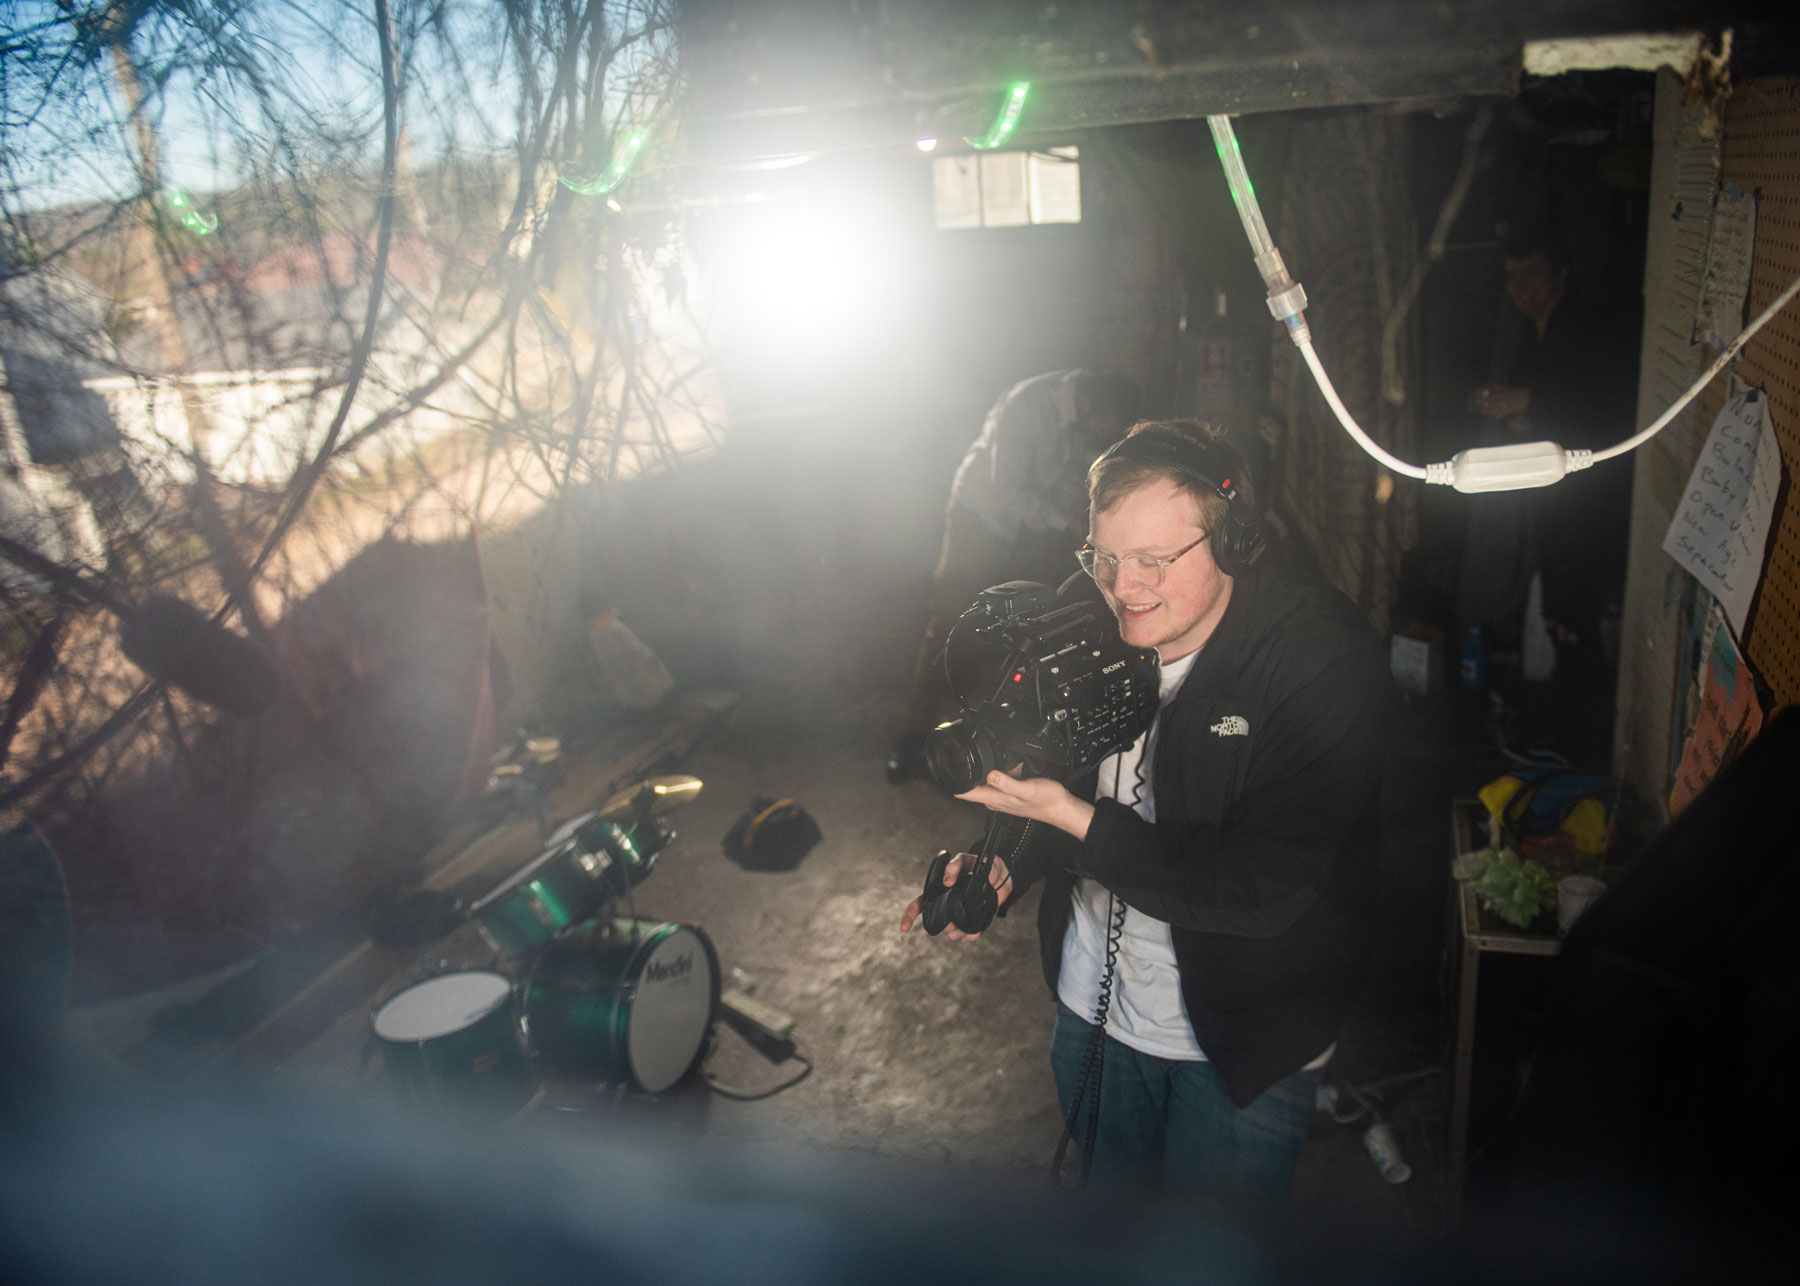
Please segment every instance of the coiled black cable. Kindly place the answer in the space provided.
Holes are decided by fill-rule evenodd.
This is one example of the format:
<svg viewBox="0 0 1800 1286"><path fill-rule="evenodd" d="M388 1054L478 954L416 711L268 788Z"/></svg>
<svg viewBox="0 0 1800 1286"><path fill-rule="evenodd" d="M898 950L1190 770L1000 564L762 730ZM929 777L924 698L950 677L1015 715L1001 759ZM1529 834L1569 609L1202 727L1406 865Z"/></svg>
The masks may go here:
<svg viewBox="0 0 1800 1286"><path fill-rule="evenodd" d="M1065 1120L1065 1125L1052 1162L1052 1175L1060 1175L1064 1158L1091 1080L1093 1088L1093 1108L1088 1117L1076 1187L1085 1187L1090 1174L1097 1135L1103 1081L1105 1030L1111 1004L1123 928L1128 908L1109 888L1107 918L1108 927L1102 974L1098 985L1093 1020L1094 1030ZM1144 753L1140 755L1134 768L1134 787L1129 806L1135 809L1142 802L1145 786L1144 763L1152 748L1153 729L1146 731ZM1112 797L1118 799L1122 766L1115 763L1115 779Z"/></svg>

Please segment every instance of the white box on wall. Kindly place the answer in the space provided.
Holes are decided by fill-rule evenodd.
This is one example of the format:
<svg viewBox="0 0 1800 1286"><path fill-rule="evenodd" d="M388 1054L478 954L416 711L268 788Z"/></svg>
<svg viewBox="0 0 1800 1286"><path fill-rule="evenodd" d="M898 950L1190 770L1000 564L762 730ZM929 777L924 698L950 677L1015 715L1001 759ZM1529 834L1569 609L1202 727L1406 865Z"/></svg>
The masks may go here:
<svg viewBox="0 0 1800 1286"><path fill-rule="evenodd" d="M1444 647L1442 632L1428 626L1413 625L1391 637L1390 652L1390 671L1398 688L1408 697L1421 698L1429 696L1443 684Z"/></svg>

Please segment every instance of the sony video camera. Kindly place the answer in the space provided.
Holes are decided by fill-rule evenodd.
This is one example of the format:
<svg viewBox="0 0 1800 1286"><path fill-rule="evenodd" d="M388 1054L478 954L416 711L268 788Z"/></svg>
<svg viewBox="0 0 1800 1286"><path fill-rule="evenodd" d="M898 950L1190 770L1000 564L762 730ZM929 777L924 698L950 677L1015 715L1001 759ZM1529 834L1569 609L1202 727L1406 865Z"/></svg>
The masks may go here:
<svg viewBox="0 0 1800 1286"><path fill-rule="evenodd" d="M926 734L925 755L930 776L941 787L960 794L982 783L991 770L1008 771L1022 763L1028 775L1069 780L1135 742L1151 725L1159 703L1159 659L1156 650L1125 645L1112 614L1102 601L1060 599L1054 587L1014 580L983 591L952 627L943 651L950 688L963 714Z"/></svg>

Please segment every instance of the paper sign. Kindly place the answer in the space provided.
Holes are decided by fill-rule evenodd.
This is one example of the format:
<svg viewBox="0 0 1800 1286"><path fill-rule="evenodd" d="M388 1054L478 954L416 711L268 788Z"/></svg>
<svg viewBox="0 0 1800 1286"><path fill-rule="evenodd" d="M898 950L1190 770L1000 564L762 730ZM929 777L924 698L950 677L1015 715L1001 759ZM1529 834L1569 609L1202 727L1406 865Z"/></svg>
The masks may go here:
<svg viewBox="0 0 1800 1286"><path fill-rule="evenodd" d="M1671 815L1679 814L1761 729L1762 713L1753 676L1717 606L1709 615L1705 630L1706 650L1701 666L1703 676L1699 715L1683 751L1670 796Z"/></svg>
<svg viewBox="0 0 1800 1286"><path fill-rule="evenodd" d="M1765 429L1766 399L1758 389L1735 391L1719 414L1691 474L1680 505L1661 546L1719 600L1734 630L1741 635L1758 583L1781 474L1781 452L1775 434Z"/></svg>
<svg viewBox="0 0 1800 1286"><path fill-rule="evenodd" d="M1721 351L1734 342L1742 331L1744 307L1749 285L1756 216L1755 199L1727 181L1715 196L1701 292L1693 332L1694 342L1704 342Z"/></svg>

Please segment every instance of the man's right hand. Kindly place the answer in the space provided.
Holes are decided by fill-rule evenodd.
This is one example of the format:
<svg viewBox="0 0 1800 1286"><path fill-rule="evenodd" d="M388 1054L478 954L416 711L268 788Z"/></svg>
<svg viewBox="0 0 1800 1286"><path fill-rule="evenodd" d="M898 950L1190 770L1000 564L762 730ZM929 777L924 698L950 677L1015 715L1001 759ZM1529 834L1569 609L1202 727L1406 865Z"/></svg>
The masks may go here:
<svg viewBox="0 0 1800 1286"><path fill-rule="evenodd" d="M1009 899L1014 887L1011 875L1003 859L997 856L992 859L989 874L989 882L995 890L999 907L1004 907ZM942 882L946 888L953 886L959 877L976 859L975 854L957 853L947 864ZM902 933L908 932L921 917L921 897L915 897L906 905L899 928ZM979 933L965 933L952 922L944 930L944 936L956 941L974 941L981 937Z"/></svg>

